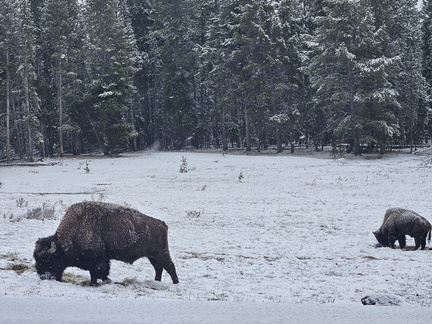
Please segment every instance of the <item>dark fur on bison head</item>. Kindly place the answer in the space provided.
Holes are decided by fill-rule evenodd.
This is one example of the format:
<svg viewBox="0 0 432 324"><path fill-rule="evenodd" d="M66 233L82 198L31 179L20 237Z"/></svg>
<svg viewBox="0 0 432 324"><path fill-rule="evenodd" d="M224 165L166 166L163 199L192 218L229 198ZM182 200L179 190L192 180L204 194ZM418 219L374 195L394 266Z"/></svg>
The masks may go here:
<svg viewBox="0 0 432 324"><path fill-rule="evenodd" d="M389 247L390 245L388 238L388 236L379 229L379 230L373 232L377 240L382 247Z"/></svg>
<svg viewBox="0 0 432 324"><path fill-rule="evenodd" d="M42 238L37 241L34 252L34 257L36 261L35 266L38 274L41 279L55 279L61 282L62 275L65 268L64 261L64 252L62 247L58 239L54 236L49 236L51 237Z"/></svg>

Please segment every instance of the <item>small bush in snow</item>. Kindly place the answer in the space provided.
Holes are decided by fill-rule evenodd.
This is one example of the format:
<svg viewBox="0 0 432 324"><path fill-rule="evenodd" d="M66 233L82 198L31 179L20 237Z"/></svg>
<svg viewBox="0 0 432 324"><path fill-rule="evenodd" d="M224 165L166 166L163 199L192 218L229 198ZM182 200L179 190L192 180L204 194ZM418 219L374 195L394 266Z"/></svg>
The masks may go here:
<svg viewBox="0 0 432 324"><path fill-rule="evenodd" d="M81 170L83 164L85 164L85 167L83 168L84 170L87 174L90 173L89 162L87 159L85 162L80 162L79 165L78 170Z"/></svg>
<svg viewBox="0 0 432 324"><path fill-rule="evenodd" d="M16 202L17 207L23 208L21 207L27 207L28 203L28 201L27 201L22 197L21 197L17 199Z"/></svg>
<svg viewBox="0 0 432 324"><path fill-rule="evenodd" d="M240 183L241 181L242 183L242 181L244 177L241 171L240 174L238 178Z"/></svg>
<svg viewBox="0 0 432 324"><path fill-rule="evenodd" d="M89 165L88 161L86 159L86 163L85 161L86 165L84 169L86 172L87 173L89 173L90 172Z"/></svg>
<svg viewBox="0 0 432 324"><path fill-rule="evenodd" d="M38 220L53 219L55 218L55 210L54 206L50 206L49 207L47 203L43 203L42 207L38 207L31 210L28 210L24 215L16 217L12 214L8 217L11 222L17 222L23 219L34 219Z"/></svg>
<svg viewBox="0 0 432 324"><path fill-rule="evenodd" d="M43 220L46 219L51 219L55 218L54 216L55 212L55 208L52 206L48 206L45 202L41 207L35 208L31 210L27 211L26 215L22 218L31 219Z"/></svg>
<svg viewBox="0 0 432 324"><path fill-rule="evenodd" d="M106 198L104 194L103 193L99 193L99 195L97 199L92 193L91 197L92 197L91 201L96 201L103 202L105 199Z"/></svg>
<svg viewBox="0 0 432 324"><path fill-rule="evenodd" d="M193 218L199 218L201 214L201 211L188 211L186 212L188 217Z"/></svg>
<svg viewBox="0 0 432 324"><path fill-rule="evenodd" d="M182 173L187 173L188 171L188 166L186 157L182 156L182 164L181 164L179 172Z"/></svg>

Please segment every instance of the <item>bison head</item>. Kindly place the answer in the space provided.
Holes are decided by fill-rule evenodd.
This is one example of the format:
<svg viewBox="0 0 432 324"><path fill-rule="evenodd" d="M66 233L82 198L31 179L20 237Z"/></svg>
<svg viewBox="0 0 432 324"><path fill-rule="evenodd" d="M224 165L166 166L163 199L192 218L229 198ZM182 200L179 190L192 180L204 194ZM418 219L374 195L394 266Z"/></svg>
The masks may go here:
<svg viewBox="0 0 432 324"><path fill-rule="evenodd" d="M63 251L62 247L60 243L55 236L48 237L39 239L36 243L34 252L33 256L34 256L36 262L35 266L38 274L41 279L55 279L61 281L62 274L65 268L64 263Z"/></svg>
<svg viewBox="0 0 432 324"><path fill-rule="evenodd" d="M379 230L373 232L373 233L375 236L380 245L384 247L389 247L390 245L388 238L389 237L379 229Z"/></svg>

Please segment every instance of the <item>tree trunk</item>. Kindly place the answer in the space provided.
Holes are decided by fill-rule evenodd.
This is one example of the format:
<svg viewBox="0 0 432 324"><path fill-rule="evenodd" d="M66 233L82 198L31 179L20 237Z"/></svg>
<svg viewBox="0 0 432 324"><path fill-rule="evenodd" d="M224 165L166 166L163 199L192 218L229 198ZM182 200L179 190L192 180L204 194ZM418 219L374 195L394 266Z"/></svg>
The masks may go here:
<svg viewBox="0 0 432 324"><path fill-rule="evenodd" d="M244 107L245 113L244 111L245 117L245 142L246 150L247 152L251 151L250 131L250 124L248 112L247 100L245 97L244 103Z"/></svg>
<svg viewBox="0 0 432 324"><path fill-rule="evenodd" d="M133 135L132 142L132 148L135 153L138 150L137 135L135 123L135 114L133 104L133 99L131 98L130 110L131 114L131 122Z"/></svg>
<svg viewBox="0 0 432 324"><path fill-rule="evenodd" d="M221 115L221 119L222 135L223 151L228 151L228 141L226 128L225 121L225 111L224 106L222 106Z"/></svg>
<svg viewBox="0 0 432 324"><path fill-rule="evenodd" d="M356 129L354 129L353 134L353 152L355 156L357 156L361 155L360 137L359 131Z"/></svg>
<svg viewBox="0 0 432 324"><path fill-rule="evenodd" d="M276 135L276 141L277 149L277 153L282 153L283 151L282 143L281 134L280 130L278 128Z"/></svg>
<svg viewBox="0 0 432 324"><path fill-rule="evenodd" d="M61 62L62 58L60 56L60 69L58 79L58 96L59 116L59 151L60 157L63 157L64 155L63 133L63 108L62 87L62 79Z"/></svg>
<svg viewBox="0 0 432 324"><path fill-rule="evenodd" d="M352 120L351 121L351 125L353 129L353 152L355 156L361 155L360 138L360 131L356 125L355 126L357 117L358 119L357 108L355 102L355 93L356 95L355 86L355 78L352 70L349 71L350 83L350 111Z"/></svg>
<svg viewBox="0 0 432 324"><path fill-rule="evenodd" d="M27 116L27 131L28 141L27 145L28 149L28 157L29 161L33 162L34 161L32 139L31 120L29 90L29 79L28 64L28 60L27 55L24 60L25 71L24 72L24 81L25 103L25 112Z"/></svg>
<svg viewBox="0 0 432 324"><path fill-rule="evenodd" d="M290 152L293 154L295 150L294 136L291 135L290 138Z"/></svg>
<svg viewBox="0 0 432 324"><path fill-rule="evenodd" d="M9 61L9 52L7 49L6 56L6 75L7 73L6 81L6 149L7 161L9 164L11 160L10 139L10 82Z"/></svg>

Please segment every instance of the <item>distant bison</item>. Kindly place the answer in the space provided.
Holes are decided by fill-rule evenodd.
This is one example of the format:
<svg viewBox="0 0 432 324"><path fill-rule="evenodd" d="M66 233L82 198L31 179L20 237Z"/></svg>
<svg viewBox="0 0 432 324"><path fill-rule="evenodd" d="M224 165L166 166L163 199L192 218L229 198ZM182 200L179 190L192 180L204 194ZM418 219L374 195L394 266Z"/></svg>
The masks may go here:
<svg viewBox="0 0 432 324"><path fill-rule="evenodd" d="M41 279L54 279L61 281L64 270L68 267L77 267L89 271L91 278L90 285L97 285L97 278L109 282L110 260L113 259L131 263L142 257L148 257L156 272L155 280L161 281L163 268L169 273L174 284L179 282L174 265L169 254L167 235L168 227L163 221L147 216L133 209L112 204L99 202L82 202L70 206L59 225L55 234L48 237L39 239L36 243L34 254L37 272Z"/></svg>
<svg viewBox="0 0 432 324"><path fill-rule="evenodd" d="M426 240L427 236L430 243L431 238L431 224L423 217L416 213L416 212L400 208L391 208L386 211L382 225L377 231L373 232L377 240L382 246L394 248L395 241L398 240L401 249L406 246L406 240L405 235L408 235L414 238L415 242L415 251L421 246L421 249L424 249L426 245Z"/></svg>

